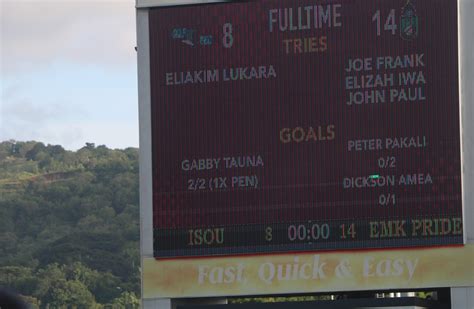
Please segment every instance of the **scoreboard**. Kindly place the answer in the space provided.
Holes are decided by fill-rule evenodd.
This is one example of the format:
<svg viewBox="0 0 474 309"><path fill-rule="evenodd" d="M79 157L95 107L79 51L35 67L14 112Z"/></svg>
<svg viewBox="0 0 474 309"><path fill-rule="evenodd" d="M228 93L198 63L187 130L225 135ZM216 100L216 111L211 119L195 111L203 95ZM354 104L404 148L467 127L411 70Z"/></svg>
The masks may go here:
<svg viewBox="0 0 474 309"><path fill-rule="evenodd" d="M258 1L152 8L149 13L153 211L153 244L155 257L205 256L307 251L454 245L463 243L458 56L457 1L438 0L264 0Z"/></svg>

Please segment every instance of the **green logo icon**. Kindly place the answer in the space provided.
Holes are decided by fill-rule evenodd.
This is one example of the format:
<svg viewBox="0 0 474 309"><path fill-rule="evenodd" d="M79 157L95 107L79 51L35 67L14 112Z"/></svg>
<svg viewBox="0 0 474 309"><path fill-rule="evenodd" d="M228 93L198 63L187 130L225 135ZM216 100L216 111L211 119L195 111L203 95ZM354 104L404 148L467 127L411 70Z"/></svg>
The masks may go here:
<svg viewBox="0 0 474 309"><path fill-rule="evenodd" d="M400 21L400 35L402 39L407 40L412 40L417 38L419 29L418 22L418 17L416 13L416 10L412 3L408 0L402 10Z"/></svg>

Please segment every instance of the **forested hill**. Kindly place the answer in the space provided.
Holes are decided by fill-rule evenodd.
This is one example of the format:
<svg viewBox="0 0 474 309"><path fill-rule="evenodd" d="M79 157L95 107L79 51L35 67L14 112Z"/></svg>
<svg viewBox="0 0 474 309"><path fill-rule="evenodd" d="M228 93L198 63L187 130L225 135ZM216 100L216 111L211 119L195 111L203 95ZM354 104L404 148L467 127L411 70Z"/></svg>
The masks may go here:
<svg viewBox="0 0 474 309"><path fill-rule="evenodd" d="M0 143L0 287L12 289L23 296L30 303L39 308L70 306L81 308L101 308L107 304L115 304L117 308L137 308L140 289L139 260L138 149L114 150L88 143L76 152L68 151L58 145L47 145L37 142L24 142L8 141Z"/></svg>

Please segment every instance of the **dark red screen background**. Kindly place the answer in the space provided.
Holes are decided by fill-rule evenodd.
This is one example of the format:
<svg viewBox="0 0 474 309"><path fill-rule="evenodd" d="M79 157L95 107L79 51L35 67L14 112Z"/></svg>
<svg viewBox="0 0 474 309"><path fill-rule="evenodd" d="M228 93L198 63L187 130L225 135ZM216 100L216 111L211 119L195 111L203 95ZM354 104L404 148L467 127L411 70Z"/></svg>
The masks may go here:
<svg viewBox="0 0 474 309"><path fill-rule="evenodd" d="M186 241L180 242L189 229L215 227L238 226L242 232L249 226L311 221L325 222L349 220L360 222L406 218L444 218L461 217L460 139L458 89L457 12L456 1L438 0L411 0L419 20L418 38L411 40L402 40L399 28L394 36L383 28L389 9L396 9L397 23L406 0L275 1L265 1L151 9L149 14L151 71L153 175L153 221L156 237L168 235L169 244L164 255L185 255ZM425 66L419 69L399 69L387 71L395 74L422 70L427 82L423 87L426 100L417 102L385 103L348 106L344 69L349 59L360 57L399 56L423 53ZM280 32L269 32L268 10L317 4L340 4L342 27ZM273 65L277 74L275 78L177 85L166 85L166 73L254 66ZM343 178L376 174L397 176L416 173L431 174L433 184L375 188L343 189ZM261 154L265 166L185 172L180 168L184 159L216 158ZM428 145L423 148L348 152L347 147L348 140L425 135ZM189 191L188 179L238 176L257 175L260 185L256 188ZM335 140L283 144L280 140L280 129L335 125ZM286 54L282 40L327 35L327 51L318 53ZM171 37L174 28L196 29L196 35L212 35L215 41L211 46L189 46ZM231 49L221 46L224 23L232 23L234 40ZM379 157L396 157L396 168L381 169L376 165ZM378 203L379 194L396 194L396 205L382 206ZM252 252L269 251L262 247L232 251L231 247L244 247L244 243L226 245L224 252ZM377 37L372 17L377 9L381 11L382 33ZM361 244L356 247L384 247L384 242ZM155 243L155 255L160 255L160 245ZM459 238L439 242L459 243ZM199 248L193 248L192 254L200 255Z"/></svg>

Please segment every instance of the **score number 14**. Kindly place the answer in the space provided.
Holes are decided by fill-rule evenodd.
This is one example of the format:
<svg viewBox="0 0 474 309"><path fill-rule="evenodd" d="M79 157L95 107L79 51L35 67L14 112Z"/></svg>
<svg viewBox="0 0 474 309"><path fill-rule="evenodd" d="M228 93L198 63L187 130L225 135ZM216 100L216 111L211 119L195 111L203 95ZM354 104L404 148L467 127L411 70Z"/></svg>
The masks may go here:
<svg viewBox="0 0 474 309"><path fill-rule="evenodd" d="M353 240L356 236L356 230L355 225L356 224L352 223L347 225L345 224L343 224L339 226L340 230L340 238L342 239L346 239L349 235Z"/></svg>
<svg viewBox="0 0 474 309"><path fill-rule="evenodd" d="M384 30L392 33L392 35L395 35L397 30L396 17L395 13L395 9L391 9L388 15L385 20L384 26ZM372 21L376 23L376 30L377 36L381 36L381 13L378 9L372 17Z"/></svg>

